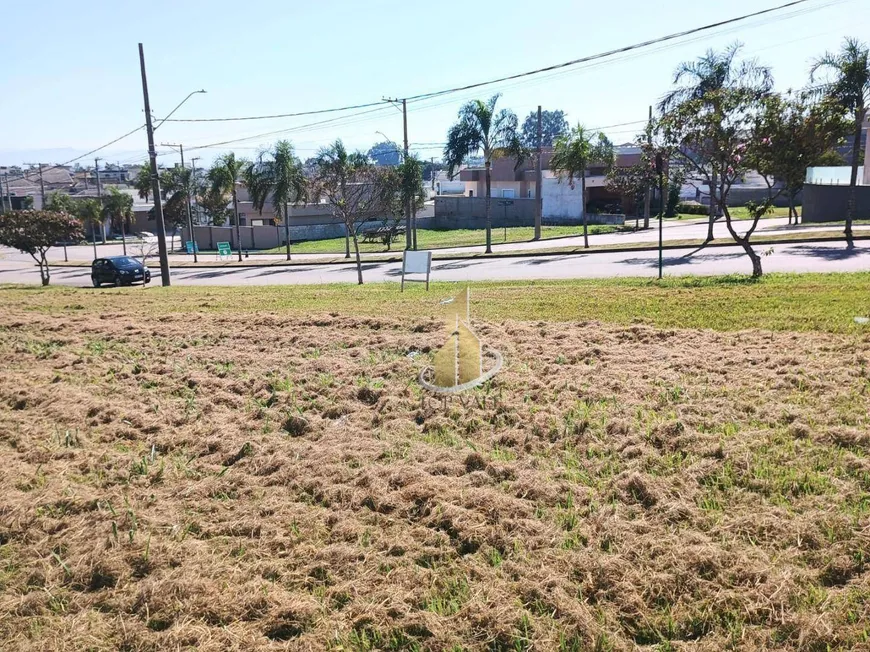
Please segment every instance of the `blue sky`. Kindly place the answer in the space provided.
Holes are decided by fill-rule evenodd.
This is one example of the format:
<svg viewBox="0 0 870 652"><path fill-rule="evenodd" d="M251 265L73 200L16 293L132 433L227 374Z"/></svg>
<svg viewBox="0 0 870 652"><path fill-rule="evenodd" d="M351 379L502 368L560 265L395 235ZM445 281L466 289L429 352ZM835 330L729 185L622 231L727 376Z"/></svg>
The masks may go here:
<svg viewBox="0 0 870 652"><path fill-rule="evenodd" d="M194 96L174 117L193 118L285 113L376 101L385 96L408 96L526 71L780 4L785 0L737 0L701 3L694 0L534 3L505 0L497 2L416 2L388 0L299 2L295 1L156 0L151 3L76 3L46 1L6 3L0 14L4 28L0 37L0 164L18 164L36 158L55 164L107 142L144 122L137 42L144 43L153 111L161 118L192 90L203 88L209 93ZM870 3L865 0L811 0L802 10L817 9L787 18L789 12L597 65L461 93L408 106L411 147L425 158L440 155L440 145L462 101L502 91L501 106L513 108L522 118L537 106L567 111L569 120L594 128L645 119L648 107L668 89L676 64L739 39L745 43L745 52L772 66L778 89L804 86L811 60L826 49L836 49L847 34L870 41ZM388 108L314 128L304 126L335 115L235 123L165 123L156 134L157 142L179 142L205 162L230 148L247 157L282 136L292 141L303 159L336 137L361 150L382 139L376 130L400 142L403 124L399 112ZM144 130L102 153L108 160L139 161L147 156ZM635 125L605 129L617 143L632 139ZM198 146L249 136L249 140L229 146L194 150ZM177 155L165 154L160 161L177 162ZM296 127L286 134L260 135Z"/></svg>

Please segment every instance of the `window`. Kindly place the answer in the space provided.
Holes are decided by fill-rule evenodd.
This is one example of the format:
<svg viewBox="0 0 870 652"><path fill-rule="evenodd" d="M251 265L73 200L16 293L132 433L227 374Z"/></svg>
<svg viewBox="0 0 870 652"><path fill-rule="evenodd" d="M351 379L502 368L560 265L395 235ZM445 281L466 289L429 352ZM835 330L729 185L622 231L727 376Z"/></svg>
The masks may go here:
<svg viewBox="0 0 870 652"><path fill-rule="evenodd" d="M511 198L511 199L515 198L516 192L515 194L515 189L502 189L502 198Z"/></svg>

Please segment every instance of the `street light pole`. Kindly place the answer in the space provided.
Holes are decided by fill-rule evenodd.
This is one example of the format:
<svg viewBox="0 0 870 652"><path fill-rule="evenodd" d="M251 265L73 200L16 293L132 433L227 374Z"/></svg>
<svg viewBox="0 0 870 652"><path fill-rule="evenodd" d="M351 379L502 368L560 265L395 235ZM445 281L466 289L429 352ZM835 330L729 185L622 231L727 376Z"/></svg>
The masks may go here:
<svg viewBox="0 0 870 652"><path fill-rule="evenodd" d="M659 179L660 200L659 223L659 248L658 277L660 281L663 277L663 229L664 207L664 185L663 168L664 162L661 154L658 153L655 160L656 169Z"/></svg>
<svg viewBox="0 0 870 652"><path fill-rule="evenodd" d="M138 43L145 115L152 183L152 192L155 202L154 207L158 241L158 250L161 269L161 280L164 287L170 286L170 274L165 235L165 228L162 203L160 199L160 188L154 140L150 103L149 99L143 45Z"/></svg>
<svg viewBox="0 0 870 652"><path fill-rule="evenodd" d="M411 207L412 201L409 196L405 201L406 237L406 249L416 249L415 237L411 214ZM404 161L408 161L409 151L407 115L407 103L406 99L394 99L384 98L384 100L394 105L398 104L401 100L403 119Z"/></svg>
<svg viewBox="0 0 870 652"><path fill-rule="evenodd" d="M195 199L196 193L196 169L195 162L201 157L193 157L191 160L192 168L191 177L191 181L193 185L193 194ZM197 242L192 226L191 231L191 239L193 240L194 258L194 262L198 262L197 255ZM197 219L197 224L200 220L199 207L197 201L196 211Z"/></svg>
<svg viewBox="0 0 870 652"><path fill-rule="evenodd" d="M99 221L103 242L105 245L105 229L103 219L103 203L102 188L99 170L99 163L100 157L95 157L95 171L98 197L98 201L100 206L100 217ZM95 258L97 257L96 246L96 234L95 225L92 221L92 238L94 245L94 250Z"/></svg>

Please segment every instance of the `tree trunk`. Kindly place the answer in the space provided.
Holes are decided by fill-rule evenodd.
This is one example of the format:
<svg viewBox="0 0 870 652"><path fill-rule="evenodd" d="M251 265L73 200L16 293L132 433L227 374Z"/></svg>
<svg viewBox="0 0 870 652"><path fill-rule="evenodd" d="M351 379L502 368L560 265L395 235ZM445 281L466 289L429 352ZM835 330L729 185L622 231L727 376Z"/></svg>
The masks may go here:
<svg viewBox="0 0 870 652"><path fill-rule="evenodd" d="M287 203L285 201L284 206L284 221L285 229L286 251L286 260L289 261L291 260L291 254L289 232L289 212Z"/></svg>
<svg viewBox="0 0 870 652"><path fill-rule="evenodd" d="M706 242L714 241L714 224L717 213L716 194L717 174L715 166L712 173L711 183L709 187L710 191L710 206L708 228L708 232ZM665 201L663 197L661 201Z"/></svg>
<svg viewBox="0 0 870 652"><path fill-rule="evenodd" d="M491 162L488 158L485 163L485 184L486 188L485 207L486 246L485 251L487 254L492 253L491 238L491 229L492 225L491 218Z"/></svg>
<svg viewBox="0 0 870 652"><path fill-rule="evenodd" d="M238 252L238 261L242 263L242 253L240 233L240 221L238 209L237 195L234 182L232 194L234 211Z"/></svg>
<svg viewBox="0 0 870 652"><path fill-rule="evenodd" d="M652 196L651 188L647 187L645 192L644 203L644 229L650 229L651 202L651 194Z"/></svg>
<svg viewBox="0 0 870 652"><path fill-rule="evenodd" d="M856 112L854 140L852 151L852 162L849 194L847 208L845 234L850 241L853 236L852 231L852 223L854 218L856 205L857 183L862 128L863 124L864 112L863 108Z"/></svg>
<svg viewBox="0 0 870 652"><path fill-rule="evenodd" d="M361 261L359 246L356 230L354 228L352 232L355 253L357 270L358 276L358 284L361 285L363 284ZM346 225L346 229L350 230L347 224Z"/></svg>
<svg viewBox="0 0 870 652"><path fill-rule="evenodd" d="M41 279L42 286L48 286L50 282L50 274L48 262L45 253L41 251L40 257L39 264Z"/></svg>
<svg viewBox="0 0 870 652"><path fill-rule="evenodd" d="M760 278L762 275L761 257L755 253L750 243L748 238L742 238L737 240L738 244L742 247L747 255L751 259L753 269L752 274L752 278Z"/></svg>

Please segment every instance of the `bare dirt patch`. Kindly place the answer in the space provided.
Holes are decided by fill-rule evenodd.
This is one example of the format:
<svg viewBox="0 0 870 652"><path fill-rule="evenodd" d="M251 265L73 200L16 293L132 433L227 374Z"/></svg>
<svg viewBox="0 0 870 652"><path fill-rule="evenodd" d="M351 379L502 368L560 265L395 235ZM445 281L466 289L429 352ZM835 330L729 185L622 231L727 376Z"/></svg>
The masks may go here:
<svg viewBox="0 0 870 652"><path fill-rule="evenodd" d="M507 321L476 324L478 335L503 351L507 368L489 385L442 410L439 400L423 406L415 377L443 336L434 321L332 316L290 317L275 313L137 315L123 312L53 316L10 308L0 318L0 637L6 649L352 649L625 650L643 646L685 650L758 649L816 650L867 646L870 596L869 343L857 336L753 331L728 333L585 324Z"/></svg>

